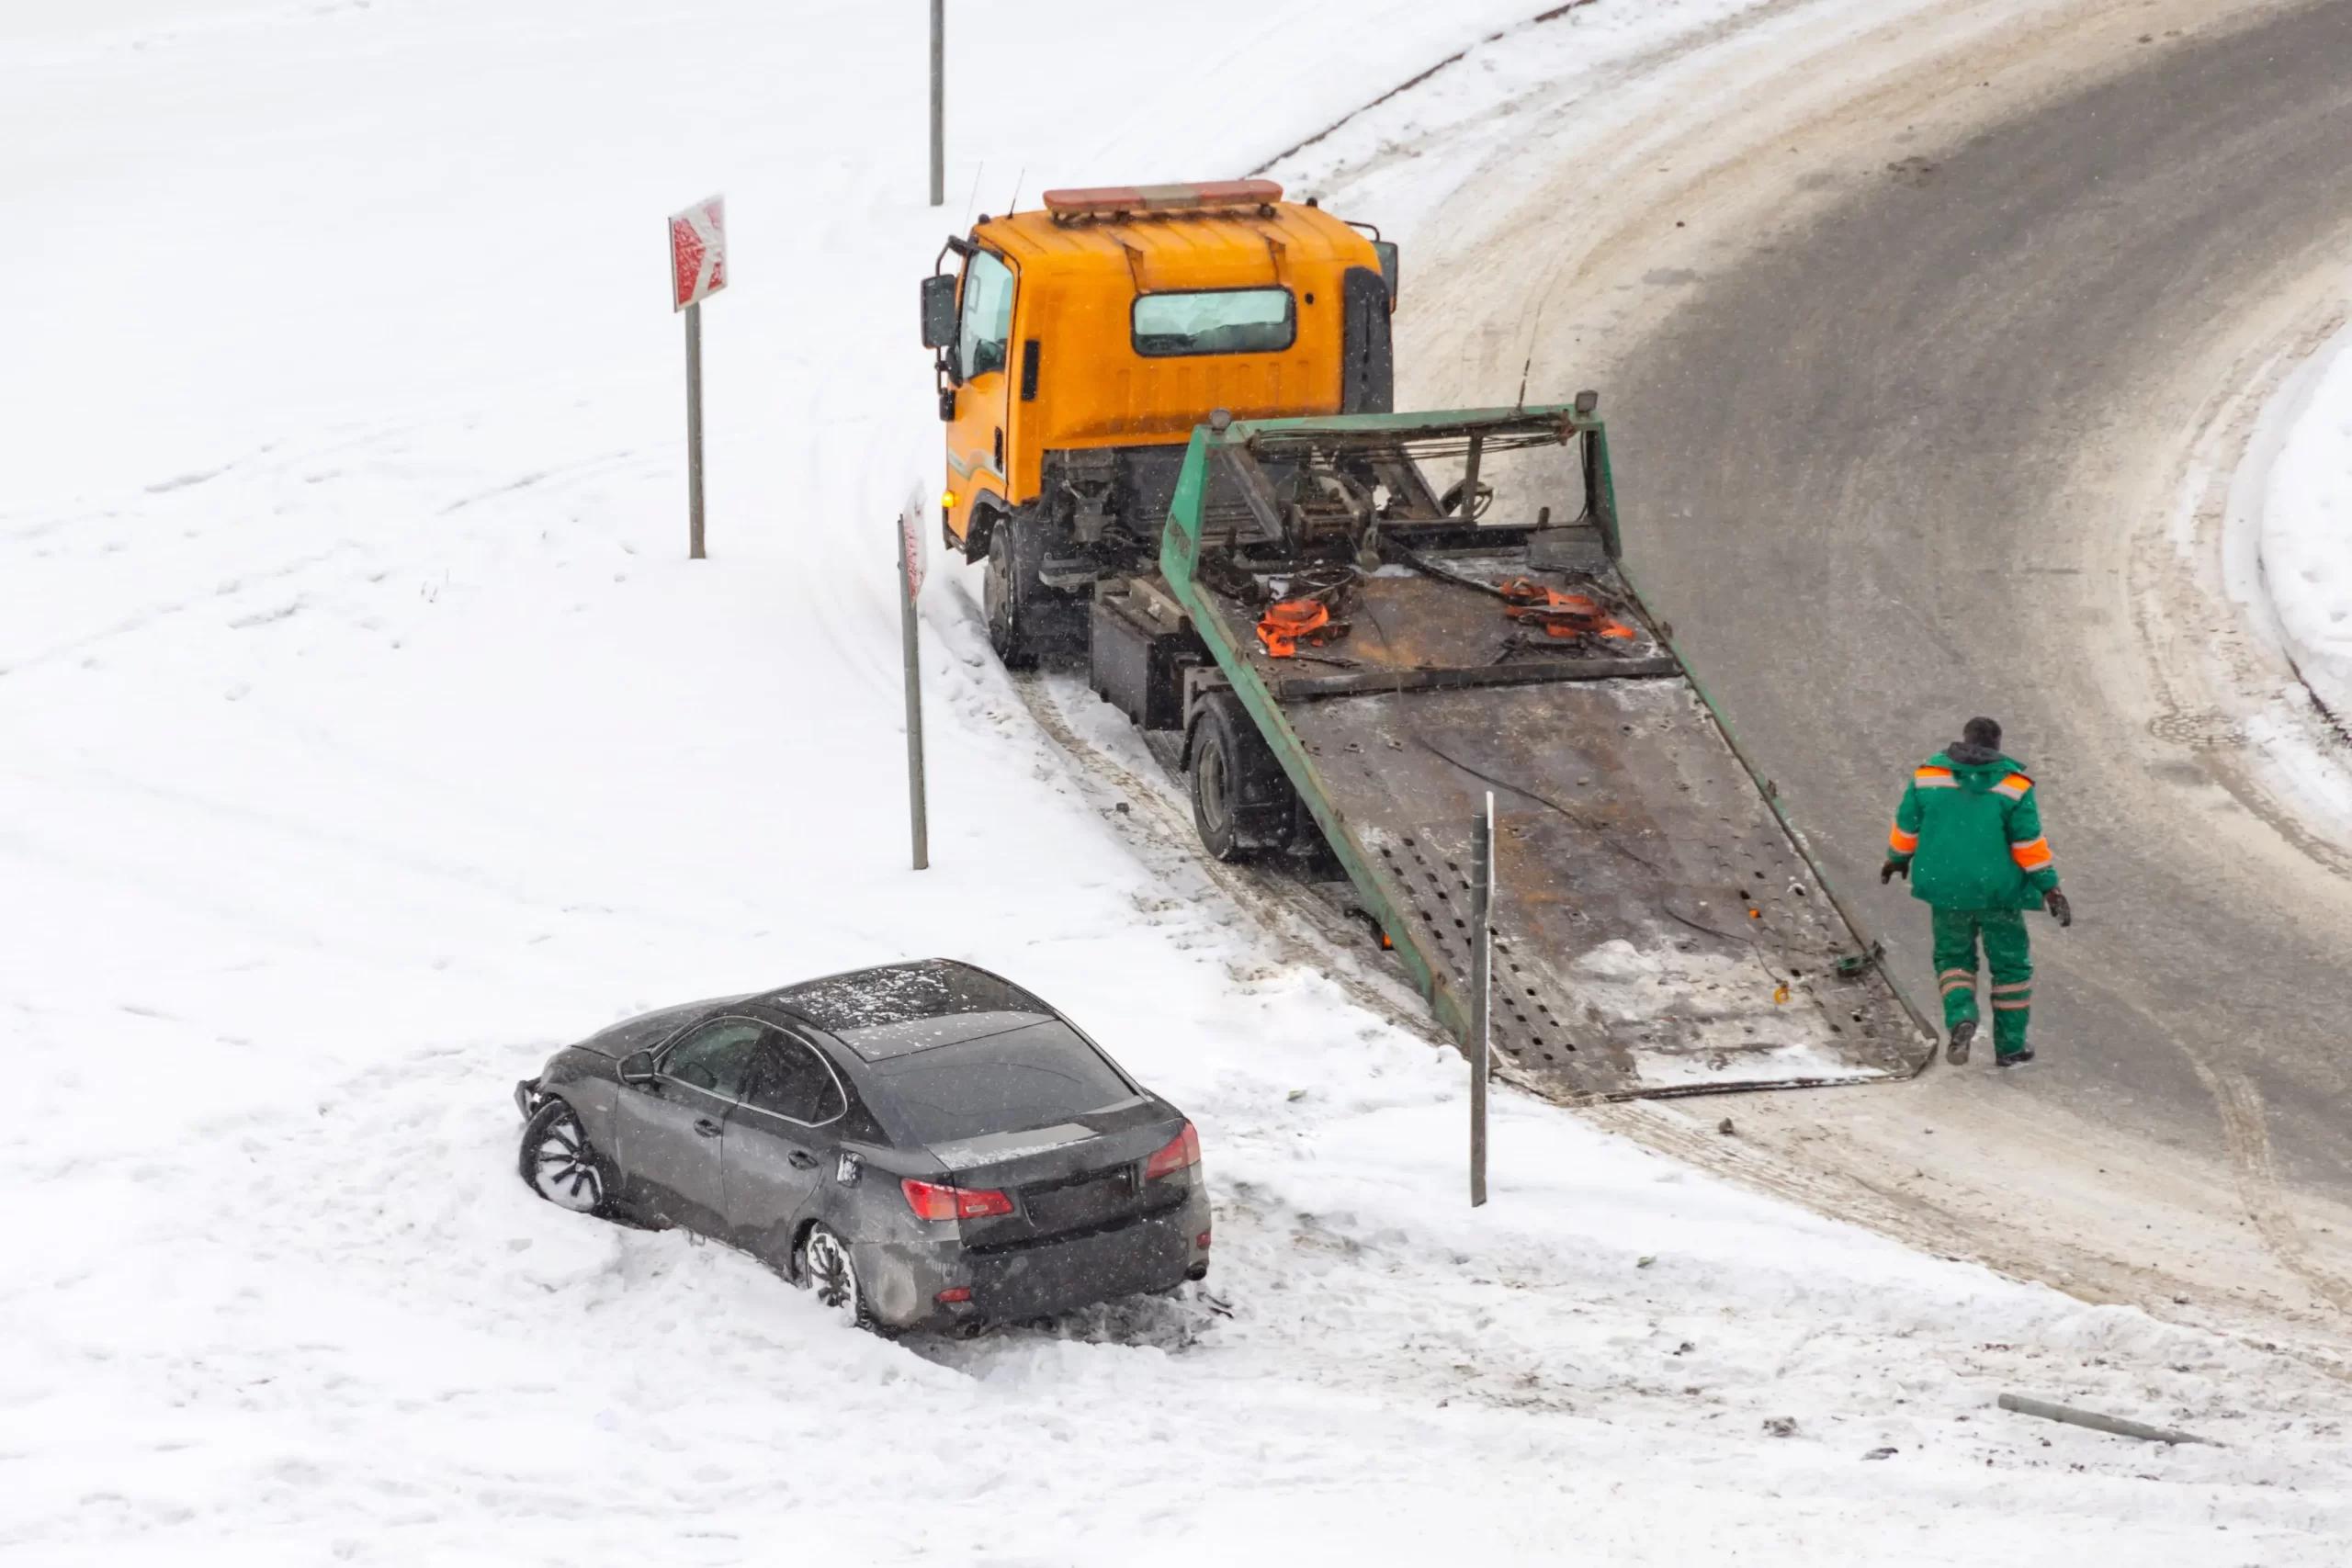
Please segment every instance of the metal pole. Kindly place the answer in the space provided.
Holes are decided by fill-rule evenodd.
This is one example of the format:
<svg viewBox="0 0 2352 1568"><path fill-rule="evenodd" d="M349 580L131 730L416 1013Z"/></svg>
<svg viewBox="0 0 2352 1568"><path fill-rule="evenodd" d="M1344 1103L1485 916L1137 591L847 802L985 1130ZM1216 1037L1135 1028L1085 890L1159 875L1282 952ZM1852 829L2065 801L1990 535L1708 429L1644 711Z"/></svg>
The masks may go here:
<svg viewBox="0 0 2352 1568"><path fill-rule="evenodd" d="M1466 1053L1471 1064L1470 1107L1470 1195L1473 1207L1487 1202L1487 1092L1490 1066L1491 959L1490 926L1494 882L1494 798L1491 791L1485 795L1483 811L1473 823L1471 908L1471 1017Z"/></svg>
<svg viewBox="0 0 2352 1568"><path fill-rule="evenodd" d="M902 642L904 667L912 864L915 870L927 869L927 810L922 720L919 637L916 598L910 574L910 544L902 519L898 540L899 577L902 607Z"/></svg>
<svg viewBox="0 0 2352 1568"><path fill-rule="evenodd" d="M930 206L944 206L944 0L930 0Z"/></svg>
<svg viewBox="0 0 2352 1568"><path fill-rule="evenodd" d="M2006 1393L1998 1397L1997 1404L2004 1409L2124 1437L2168 1444L2196 1444L2219 1447L2225 1445L2179 1430L2165 1428Z"/></svg>
<svg viewBox="0 0 2352 1568"><path fill-rule="evenodd" d="M699 300L684 310L687 380L688 473L690 520L690 559L706 559L705 533L700 307Z"/></svg>

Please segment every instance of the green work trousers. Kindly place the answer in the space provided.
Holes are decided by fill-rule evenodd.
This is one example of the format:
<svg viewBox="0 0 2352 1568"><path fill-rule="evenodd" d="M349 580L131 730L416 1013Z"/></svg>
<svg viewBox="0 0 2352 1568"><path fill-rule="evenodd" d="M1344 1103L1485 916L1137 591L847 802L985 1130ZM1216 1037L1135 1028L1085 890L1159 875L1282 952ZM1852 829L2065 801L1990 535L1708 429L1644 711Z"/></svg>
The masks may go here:
<svg viewBox="0 0 2352 1568"><path fill-rule="evenodd" d="M2022 911L2015 909L1973 910L1934 908L1932 911L1933 953L1947 1029L1979 1017L1975 994L1979 939L1991 976L1994 1042L1996 1055L2006 1056L2026 1050L2030 1018L2032 970L2030 942Z"/></svg>

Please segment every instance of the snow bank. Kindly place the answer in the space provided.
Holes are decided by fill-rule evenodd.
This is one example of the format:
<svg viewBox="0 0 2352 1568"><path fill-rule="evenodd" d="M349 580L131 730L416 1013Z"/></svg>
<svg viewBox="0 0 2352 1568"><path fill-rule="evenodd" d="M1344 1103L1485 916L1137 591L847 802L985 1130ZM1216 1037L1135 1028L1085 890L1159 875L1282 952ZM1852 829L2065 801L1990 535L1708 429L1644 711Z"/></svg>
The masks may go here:
<svg viewBox="0 0 2352 1568"><path fill-rule="evenodd" d="M2341 336L2324 352L2331 360L2312 386L2307 405L2292 426L2271 468L2260 526L2262 577L2290 656L2303 680L2340 723L2352 723L2352 355L2343 352L2346 339Z"/></svg>
<svg viewBox="0 0 2352 1568"><path fill-rule="evenodd" d="M922 207L922 6L445 0L197 7L115 0L0 22L0 420L12 435L0 516L1 1189L12 1201L0 1286L0 1547L23 1562L741 1561L820 1551L958 1562L1413 1560L1820 1562L2067 1562L2094 1549L2171 1562L2324 1562L2347 1529L2342 1395L2269 1356L2007 1283L1699 1179L1536 1102L1498 1095L1493 1204L1461 1201L1462 1069L1290 957L1185 861L1141 854L1107 792L1046 745L987 654L965 584L944 572L927 606L934 870L905 871L889 519L939 457L911 288L948 227L1043 185L1238 173L1539 1L1223 0L1148 14L1057 0L956 4L953 205ZM652 1004L929 952L984 962L1048 993L1198 1120L1218 1203L1216 1270L1204 1290L964 1345L896 1344L841 1331L740 1254L562 1214L514 1179L510 1087L559 1043ZM708 308L712 561L684 556L678 326L663 309L660 216L716 188L729 197L735 286ZM1992 1414L2007 1386L2229 1437L2231 1449L2154 1452ZM1653 40L1682 6L1600 0Z"/></svg>

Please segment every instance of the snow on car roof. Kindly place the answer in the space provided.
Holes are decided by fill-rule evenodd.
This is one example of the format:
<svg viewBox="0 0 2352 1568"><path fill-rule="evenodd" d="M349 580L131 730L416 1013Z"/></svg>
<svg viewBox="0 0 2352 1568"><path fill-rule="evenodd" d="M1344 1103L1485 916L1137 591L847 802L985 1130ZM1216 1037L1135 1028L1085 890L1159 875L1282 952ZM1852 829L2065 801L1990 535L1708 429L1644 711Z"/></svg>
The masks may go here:
<svg viewBox="0 0 2352 1568"><path fill-rule="evenodd" d="M1029 1021L1055 1016L1053 1009L1036 997L995 975L955 961L932 959L842 974L786 987L764 998L857 1045L860 1035L881 1046L868 1032L948 1018L968 1021L966 1027L933 1027L898 1034L905 1043L884 1046L880 1055L891 1055L1007 1029L1003 1015L1022 1014Z"/></svg>

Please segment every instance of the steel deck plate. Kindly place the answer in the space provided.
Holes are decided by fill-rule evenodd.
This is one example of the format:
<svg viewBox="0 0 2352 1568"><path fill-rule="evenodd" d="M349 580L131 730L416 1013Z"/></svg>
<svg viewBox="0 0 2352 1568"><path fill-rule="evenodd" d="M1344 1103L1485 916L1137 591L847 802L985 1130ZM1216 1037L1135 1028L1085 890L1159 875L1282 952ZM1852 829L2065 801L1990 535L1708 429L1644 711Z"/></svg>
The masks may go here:
<svg viewBox="0 0 2352 1568"><path fill-rule="evenodd" d="M1500 1058L1548 1091L1571 1096L1641 1097L1876 1080L1916 1074L1932 1048L1874 965L1857 980L1838 977L1837 961L1858 953L1856 940L1686 680L1678 676L1327 697L1282 703L1350 837L1417 929L1416 946L1438 958L1468 994L1468 849L1472 818L1485 791L1494 791L1498 823L1493 1040Z"/></svg>

